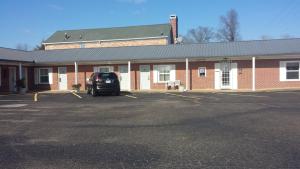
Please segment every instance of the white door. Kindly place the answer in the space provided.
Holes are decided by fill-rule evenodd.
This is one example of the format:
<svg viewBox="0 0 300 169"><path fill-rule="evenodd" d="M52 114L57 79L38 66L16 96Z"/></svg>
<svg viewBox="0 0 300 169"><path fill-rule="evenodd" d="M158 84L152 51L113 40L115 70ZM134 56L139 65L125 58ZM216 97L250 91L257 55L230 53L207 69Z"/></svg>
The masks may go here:
<svg viewBox="0 0 300 169"><path fill-rule="evenodd" d="M149 90L150 88L150 65L140 65L140 89L143 90Z"/></svg>
<svg viewBox="0 0 300 169"><path fill-rule="evenodd" d="M17 91L16 84L16 67L9 67L9 91L11 92L15 92Z"/></svg>
<svg viewBox="0 0 300 169"><path fill-rule="evenodd" d="M219 63L215 63L215 89L238 89L238 84L237 75L238 77L237 70L237 63L226 62L223 62Z"/></svg>
<svg viewBox="0 0 300 169"><path fill-rule="evenodd" d="M58 82L59 90L67 90L67 68L65 67L58 67Z"/></svg>
<svg viewBox="0 0 300 169"><path fill-rule="evenodd" d="M220 68L221 72L220 70L221 85L221 89L231 89L231 82L232 84L231 77L231 66L230 62L224 62L220 64Z"/></svg>
<svg viewBox="0 0 300 169"><path fill-rule="evenodd" d="M129 90L129 83L128 70L128 66L126 65L127 66L123 65L125 66L119 66L120 78L120 89L123 90Z"/></svg>

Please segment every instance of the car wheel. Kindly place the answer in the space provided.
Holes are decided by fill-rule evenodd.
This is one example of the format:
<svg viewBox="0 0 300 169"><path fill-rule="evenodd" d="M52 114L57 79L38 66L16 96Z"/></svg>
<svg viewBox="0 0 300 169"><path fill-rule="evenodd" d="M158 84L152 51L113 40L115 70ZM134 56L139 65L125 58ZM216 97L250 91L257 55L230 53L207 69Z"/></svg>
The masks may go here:
<svg viewBox="0 0 300 169"><path fill-rule="evenodd" d="M91 91L91 95L95 97L96 96L97 96L96 92L92 86Z"/></svg>

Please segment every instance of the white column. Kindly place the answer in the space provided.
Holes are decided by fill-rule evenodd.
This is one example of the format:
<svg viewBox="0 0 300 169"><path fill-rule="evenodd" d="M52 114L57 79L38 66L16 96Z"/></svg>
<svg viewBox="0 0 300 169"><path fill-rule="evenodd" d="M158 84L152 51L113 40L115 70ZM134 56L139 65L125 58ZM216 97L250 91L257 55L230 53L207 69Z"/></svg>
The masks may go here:
<svg viewBox="0 0 300 169"><path fill-rule="evenodd" d="M186 59L186 70L185 74L186 82L186 91L190 90L189 89L189 85L190 87L189 82L189 61L187 57Z"/></svg>
<svg viewBox="0 0 300 169"><path fill-rule="evenodd" d="M75 85L79 84L78 83L78 66L77 62L74 62L75 70Z"/></svg>
<svg viewBox="0 0 300 169"><path fill-rule="evenodd" d="M256 79L255 72L256 64L255 66L256 58L254 57L252 57L252 91L255 91L256 89Z"/></svg>
<svg viewBox="0 0 300 169"><path fill-rule="evenodd" d="M21 80L23 78L22 71L22 65L23 64L19 63L19 79Z"/></svg>
<svg viewBox="0 0 300 169"><path fill-rule="evenodd" d="M131 63L132 62L128 61L128 81L129 87L128 85L128 90L131 91Z"/></svg>

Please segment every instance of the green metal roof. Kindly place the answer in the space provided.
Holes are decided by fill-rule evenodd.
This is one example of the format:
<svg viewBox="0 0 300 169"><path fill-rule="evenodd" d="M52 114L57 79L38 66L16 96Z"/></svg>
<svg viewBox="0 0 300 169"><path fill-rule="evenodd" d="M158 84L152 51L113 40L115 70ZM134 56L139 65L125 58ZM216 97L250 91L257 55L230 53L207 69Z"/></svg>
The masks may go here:
<svg viewBox="0 0 300 169"><path fill-rule="evenodd" d="M135 38L148 38L150 37L169 36L171 32L171 25L169 24L158 24L154 25L147 25L137 26L121 27L107 28L91 29L69 30L64 30L55 32L52 36L47 39L44 43L49 43L70 42L83 41L106 40L128 39Z"/></svg>

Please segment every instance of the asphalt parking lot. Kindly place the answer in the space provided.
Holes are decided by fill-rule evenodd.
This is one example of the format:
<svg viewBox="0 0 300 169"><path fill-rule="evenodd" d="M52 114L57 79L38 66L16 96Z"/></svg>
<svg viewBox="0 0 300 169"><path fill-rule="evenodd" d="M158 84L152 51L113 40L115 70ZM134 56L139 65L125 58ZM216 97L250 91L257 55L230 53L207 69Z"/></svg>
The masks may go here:
<svg viewBox="0 0 300 169"><path fill-rule="evenodd" d="M83 94L76 96L70 93L62 94L38 94L38 102L33 102L33 95L0 95L0 168L91 168L119 168L123 169L144 168L164 169L169 168L265 168L296 169L300 168L300 91L286 91L282 92L230 93L124 93L120 96L101 96L96 98Z"/></svg>

